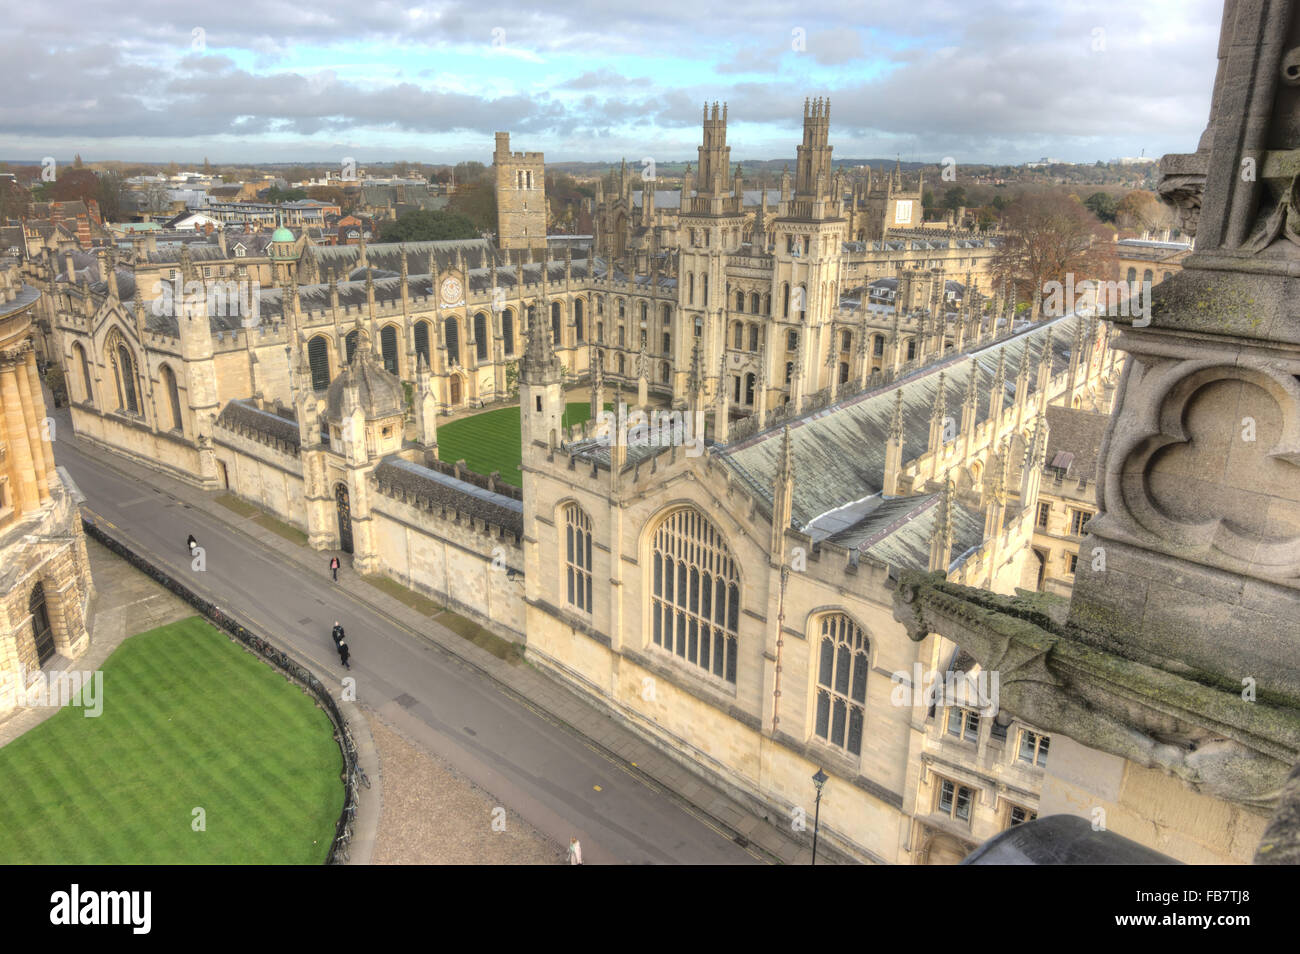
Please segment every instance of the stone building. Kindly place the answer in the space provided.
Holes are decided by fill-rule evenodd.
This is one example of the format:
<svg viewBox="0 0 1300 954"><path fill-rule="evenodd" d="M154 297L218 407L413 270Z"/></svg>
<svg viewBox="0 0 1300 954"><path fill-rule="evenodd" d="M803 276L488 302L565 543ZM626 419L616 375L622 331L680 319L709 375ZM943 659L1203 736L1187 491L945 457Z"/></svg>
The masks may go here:
<svg viewBox="0 0 1300 954"><path fill-rule="evenodd" d="M1049 406L1046 415L1048 434L1039 491L1033 542L1033 560L1023 584L1026 588L1068 597L1076 574L1081 544L1089 521L1097 509L1097 484L1095 478L1098 458L1109 416L1096 411Z"/></svg>
<svg viewBox="0 0 1300 954"><path fill-rule="evenodd" d="M1120 239L1115 242L1117 274L1130 285L1158 284L1180 271L1183 262L1191 252L1192 246L1189 241L1171 241L1166 234L1158 238L1147 236L1142 238Z"/></svg>
<svg viewBox="0 0 1300 954"><path fill-rule="evenodd" d="M1106 326L1083 314L1013 327L1011 301L953 281L936 269L902 269L900 308L878 314L843 296L847 191L831 171L828 106L810 102L795 165L770 212L760 207L748 238L744 183L725 146L725 113L707 116L698 172L677 214L678 245L636 262L543 247L499 249L486 240L320 247L281 227L258 252L265 284L201 269L231 267L231 259L179 253L172 291L147 300L137 277L168 262L95 256L61 267L54 257L29 267L49 284L52 352L62 360L78 435L204 488L229 490L304 530L312 547L349 552L359 572L384 574L523 644L532 662L571 682L611 714L779 824L811 806L809 778L821 767L832 777L822 807L822 842L853 858L889 863L955 860L988 836L1034 816L1049 741L1031 722L1000 722L976 692L982 676L940 638L918 647L891 617L890 578L902 569L945 569L954 580L1010 593L1026 577L1051 407L1104 407L1118 371ZM517 379L524 453L522 490L438 459L438 414L508 400ZM595 412L630 388L656 435L647 441L601 419L575 432L561 426L565 386L579 377L589 383Z"/></svg>
<svg viewBox="0 0 1300 954"><path fill-rule="evenodd" d="M495 150L493 155L498 221L497 245L503 249L532 249L541 250L545 248L548 223L548 211L546 198L544 157L541 152L511 152L509 132L497 132L495 138Z"/></svg>
<svg viewBox="0 0 1300 954"><path fill-rule="evenodd" d="M53 456L54 422L47 417L31 339L31 320L40 292L23 282L16 267L0 271L0 714L14 707L31 681L58 657L76 659L89 643L87 614L93 591L79 509L59 477Z"/></svg>
<svg viewBox="0 0 1300 954"><path fill-rule="evenodd" d="M1300 99L1291 80L1297 4L1283 0L1226 0L1208 126L1195 153L1164 156L1160 194L1175 205L1196 246L1179 271L1155 286L1149 323L1112 315L1128 364L1097 461L1098 512L1087 522L1070 601L1002 597L917 572L902 572L895 596L896 615L923 645L938 634L961 645L975 661L1002 667L1002 709L1053 734L1040 811L1075 815L1182 861L1295 863L1300 857L1300 695L1295 636L1300 615L1300 484L1295 471L1300 440L1300 321L1287 278L1300 259L1300 245L1285 224L1295 177L1290 162L1300 144ZM1240 174L1258 162L1259 178Z"/></svg>

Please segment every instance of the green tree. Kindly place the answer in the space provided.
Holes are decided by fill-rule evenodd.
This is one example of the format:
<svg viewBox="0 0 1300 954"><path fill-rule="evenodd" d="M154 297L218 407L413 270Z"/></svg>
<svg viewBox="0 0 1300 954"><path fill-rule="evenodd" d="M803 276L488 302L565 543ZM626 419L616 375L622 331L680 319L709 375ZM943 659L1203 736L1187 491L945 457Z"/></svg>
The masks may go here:
<svg viewBox="0 0 1300 954"><path fill-rule="evenodd" d="M1083 204L1102 222L1113 223L1116 219L1119 202L1112 194L1098 191L1091 194L1085 199Z"/></svg>
<svg viewBox="0 0 1300 954"><path fill-rule="evenodd" d="M428 241L477 238L480 231L470 219L464 215L444 210L413 210L382 224L380 240L386 242Z"/></svg>
<svg viewBox="0 0 1300 954"><path fill-rule="evenodd" d="M941 207L950 211L954 211L967 205L968 203L965 188L959 185L954 185L948 189L944 196Z"/></svg>
<svg viewBox="0 0 1300 954"><path fill-rule="evenodd" d="M303 189L287 189L283 190L277 187L273 186L267 190L263 194L265 201L271 203L280 203L305 199L308 197L307 192Z"/></svg>

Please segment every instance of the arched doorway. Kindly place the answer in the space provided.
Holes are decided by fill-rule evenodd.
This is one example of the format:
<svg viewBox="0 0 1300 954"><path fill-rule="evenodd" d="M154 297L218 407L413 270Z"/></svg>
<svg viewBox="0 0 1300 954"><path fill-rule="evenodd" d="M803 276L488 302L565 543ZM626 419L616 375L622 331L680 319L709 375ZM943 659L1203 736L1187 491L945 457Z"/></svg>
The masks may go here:
<svg viewBox="0 0 1300 954"><path fill-rule="evenodd" d="M958 865L969 853L969 849L956 838L945 833L933 835L926 848L926 864L937 866Z"/></svg>
<svg viewBox="0 0 1300 954"><path fill-rule="evenodd" d="M346 553L353 553L353 543L350 513L349 497L346 485L339 483L336 488L336 500L339 535L339 549Z"/></svg>
<svg viewBox="0 0 1300 954"><path fill-rule="evenodd" d="M454 406L460 405L462 401L462 388L460 376L453 375L450 379L450 404Z"/></svg>
<svg viewBox="0 0 1300 954"><path fill-rule="evenodd" d="M29 599L29 610L32 620L33 634L38 661L38 665L43 666L55 655L56 651L53 632L51 627L42 583L37 583L33 589Z"/></svg>

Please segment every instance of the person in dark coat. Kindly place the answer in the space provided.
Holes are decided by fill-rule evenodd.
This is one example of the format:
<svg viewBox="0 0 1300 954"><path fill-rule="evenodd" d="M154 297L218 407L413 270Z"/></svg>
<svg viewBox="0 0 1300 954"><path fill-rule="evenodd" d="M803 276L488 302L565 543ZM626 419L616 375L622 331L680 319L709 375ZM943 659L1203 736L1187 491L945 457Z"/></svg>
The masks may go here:
<svg viewBox="0 0 1300 954"><path fill-rule="evenodd" d="M189 550L192 554L198 544L193 534L189 534L187 538L187 545Z"/></svg>
<svg viewBox="0 0 1300 954"><path fill-rule="evenodd" d="M335 555L330 562L330 567L333 576L333 580L337 583L338 576L337 576L340 565L339 559Z"/></svg>
<svg viewBox="0 0 1300 954"><path fill-rule="evenodd" d="M337 648L338 645L343 639L345 635L344 630L340 623L336 620L333 627L332 636Z"/></svg>
<svg viewBox="0 0 1300 954"><path fill-rule="evenodd" d="M345 639L341 638L338 643L338 649L341 662L345 669L350 669L349 660L350 651Z"/></svg>

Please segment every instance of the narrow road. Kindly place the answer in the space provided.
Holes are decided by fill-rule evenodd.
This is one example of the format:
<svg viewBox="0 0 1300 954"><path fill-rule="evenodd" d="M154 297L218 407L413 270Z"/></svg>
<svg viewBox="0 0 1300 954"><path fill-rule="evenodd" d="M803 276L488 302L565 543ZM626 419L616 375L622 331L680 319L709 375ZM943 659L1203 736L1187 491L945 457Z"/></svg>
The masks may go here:
<svg viewBox="0 0 1300 954"><path fill-rule="evenodd" d="M357 702L379 711L562 846L576 833L583 845L584 860L591 863L739 864L758 860L717 829L586 744L582 738L505 694L492 682L446 651L351 597L346 587L361 585L349 570L336 585L325 576L307 576L249 537L164 492L141 483L80 452L70 441L56 441L56 461L66 468L86 498L85 509L94 517L111 524L116 534L308 665L327 683L344 675L329 634L335 619L343 622L352 650L350 674L357 680ZM206 551L206 571L195 572L184 541L192 532Z"/></svg>

